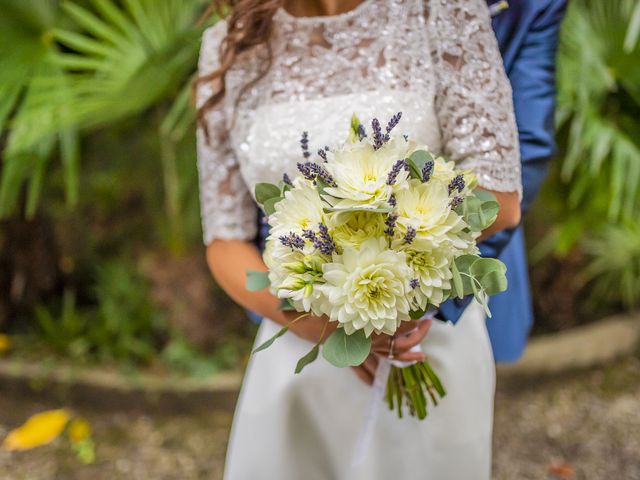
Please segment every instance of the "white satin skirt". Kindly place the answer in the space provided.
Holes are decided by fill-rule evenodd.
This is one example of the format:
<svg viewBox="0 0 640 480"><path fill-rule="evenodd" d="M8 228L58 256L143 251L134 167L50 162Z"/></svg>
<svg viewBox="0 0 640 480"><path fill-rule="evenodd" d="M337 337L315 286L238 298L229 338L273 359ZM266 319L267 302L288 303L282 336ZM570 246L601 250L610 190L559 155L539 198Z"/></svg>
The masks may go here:
<svg viewBox="0 0 640 480"><path fill-rule="evenodd" d="M422 345L432 366L443 382L447 393L438 406L430 408L428 417L423 422L406 415L402 420L384 404L377 417L365 459L355 471L350 468L356 446L370 404L371 388L360 381L351 369L339 369L327 363L321 355L299 375L293 375L297 360L309 351L313 345L288 332L269 348L251 357L235 413L226 459L225 480L373 480L417 479L438 480L489 480L491 473L491 445L495 380L495 368L482 307L474 301L466 310L456 325L435 320ZM258 331L256 346L270 337L281 327L266 319Z"/></svg>

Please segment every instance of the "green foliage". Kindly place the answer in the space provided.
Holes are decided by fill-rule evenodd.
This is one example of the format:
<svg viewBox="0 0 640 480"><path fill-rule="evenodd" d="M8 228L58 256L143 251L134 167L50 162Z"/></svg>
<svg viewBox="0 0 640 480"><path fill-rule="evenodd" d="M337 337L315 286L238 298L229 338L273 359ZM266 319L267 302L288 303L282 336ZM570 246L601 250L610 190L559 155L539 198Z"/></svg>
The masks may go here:
<svg viewBox="0 0 640 480"><path fill-rule="evenodd" d="M640 175L640 61L639 27L640 23L640 4L634 0L578 0L571 2L562 30L558 61L558 124L561 128L559 139L566 152L562 163L561 177L564 182L570 182L569 207L583 212L585 208L600 210L599 202L605 201L608 219L614 221L622 216L631 217L638 214Z"/></svg>
<svg viewBox="0 0 640 480"><path fill-rule="evenodd" d="M78 359L95 359L105 361L117 361L125 363L148 363L158 351L162 340L167 333L163 317L148 298L148 287L145 279L132 269L129 262L121 260L107 263L97 268L96 291L97 307L80 308L76 304L74 294L69 291L65 292L61 308L57 314L43 307L36 308L36 319L41 337L49 346L62 353Z"/></svg>
<svg viewBox="0 0 640 480"><path fill-rule="evenodd" d="M499 209L499 205L493 194L487 191L480 190L476 190L473 194L466 196L463 201L456 209L457 213L461 215L474 232L480 232L487 228L494 223L497 217Z"/></svg>
<svg viewBox="0 0 640 480"><path fill-rule="evenodd" d="M324 358L333 365L340 368L359 365L366 359L370 352L371 348L371 338L365 336L364 331L358 330L350 335L346 334L343 328L337 328L326 340L322 349Z"/></svg>
<svg viewBox="0 0 640 480"><path fill-rule="evenodd" d="M57 146L64 169L67 199L70 204L75 204L78 195L79 155L79 133L118 121L146 110L164 99L178 97L161 125L161 134L172 141L185 132L192 119L185 83L195 68L199 39L203 27L194 24L206 0L165 0L160 4L153 0L93 0L89 2L37 0L6 0L3 5L3 14L0 18L0 60L3 66L0 72L0 130L9 129L3 156L3 168L0 183L0 215L7 215L15 209L23 183L28 182L27 213L32 214L37 206L48 162ZM169 174L171 156L161 159L165 177Z"/></svg>
<svg viewBox="0 0 640 480"><path fill-rule="evenodd" d="M630 309L640 307L640 226L636 223L631 222L620 225L609 225L599 234L585 243L585 249L592 259L585 271L587 279L592 283L594 298L598 301L605 301L612 304L620 303Z"/></svg>
<svg viewBox="0 0 640 480"><path fill-rule="evenodd" d="M492 258L485 258L474 255L462 255L456 259L452 266L452 296L456 296L462 298L467 295L473 294L476 300L483 305L488 316L492 317L488 308L488 296L494 295L507 289L506 268L504 264L499 260Z"/></svg>
<svg viewBox="0 0 640 480"><path fill-rule="evenodd" d="M283 335L289 330L289 326L286 326L281 328L278 332L266 341L256 348L254 349L252 353L257 353L266 349L270 347L275 341L277 339Z"/></svg>
<svg viewBox="0 0 640 480"><path fill-rule="evenodd" d="M320 345L316 344L313 348L298 361L295 370L295 374L299 374L306 366L313 362L317 359L319 353Z"/></svg>
<svg viewBox="0 0 640 480"><path fill-rule="evenodd" d="M246 289L250 291L258 291L263 289L269 287L270 283L269 281L268 272L248 270L246 273Z"/></svg>

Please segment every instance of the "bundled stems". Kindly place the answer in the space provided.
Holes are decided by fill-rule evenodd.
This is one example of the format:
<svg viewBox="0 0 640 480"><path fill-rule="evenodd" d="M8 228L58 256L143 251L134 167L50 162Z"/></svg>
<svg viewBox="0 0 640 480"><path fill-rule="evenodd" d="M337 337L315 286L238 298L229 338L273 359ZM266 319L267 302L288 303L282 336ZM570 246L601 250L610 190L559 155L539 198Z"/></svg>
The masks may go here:
<svg viewBox="0 0 640 480"><path fill-rule="evenodd" d="M407 407L410 415L417 417L421 420L427 417L428 411L428 397L434 406L438 404L438 400L447 394L439 379L427 361L400 368L391 366L385 397L390 410L396 410L400 419L404 415L403 407Z"/></svg>

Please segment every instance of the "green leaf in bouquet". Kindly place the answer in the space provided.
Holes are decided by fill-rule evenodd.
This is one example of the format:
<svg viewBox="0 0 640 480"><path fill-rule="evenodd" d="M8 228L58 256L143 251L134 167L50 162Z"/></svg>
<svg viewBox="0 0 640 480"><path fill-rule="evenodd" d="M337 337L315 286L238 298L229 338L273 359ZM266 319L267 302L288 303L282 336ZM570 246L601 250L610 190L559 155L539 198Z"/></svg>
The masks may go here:
<svg viewBox="0 0 640 480"><path fill-rule="evenodd" d="M477 190L471 195L465 197L462 203L457 207L456 212L461 215L473 231L479 232L490 226L496 220L499 209L499 205L495 198L490 192L486 192L482 190ZM486 198L484 201L479 197ZM491 196L485 195L485 193Z"/></svg>
<svg viewBox="0 0 640 480"><path fill-rule="evenodd" d="M279 197L274 197L270 198L264 202L263 206L264 212L265 210L266 215L271 215L276 212L275 211L275 206L279 201L283 199L283 197L277 196Z"/></svg>
<svg viewBox="0 0 640 480"><path fill-rule="evenodd" d="M295 309L289 298L284 298L283 300L282 298L279 307L279 309L283 311L294 311Z"/></svg>
<svg viewBox="0 0 640 480"><path fill-rule="evenodd" d="M428 161L434 161L432 155L428 152L424 150L417 150L410 155L408 161L411 177L417 179L422 180L422 174L424 167Z"/></svg>
<svg viewBox="0 0 640 480"><path fill-rule="evenodd" d="M262 271L247 270L246 275L246 289L249 291L258 291L263 289L269 287L270 283L268 276L268 272Z"/></svg>
<svg viewBox="0 0 640 480"><path fill-rule="evenodd" d="M348 132L347 142L354 143L359 140L359 127L361 123L359 119L355 113L353 113L350 121L349 134Z"/></svg>
<svg viewBox="0 0 640 480"><path fill-rule="evenodd" d="M252 353L254 354L261 351L266 349L272 345L275 341L275 340L283 335L289 330L289 326L285 326L280 329L276 334L256 348L254 349Z"/></svg>
<svg viewBox="0 0 640 480"><path fill-rule="evenodd" d="M429 307L428 305L426 309L413 310L409 312L410 318L413 320L418 320L422 318L426 313Z"/></svg>
<svg viewBox="0 0 640 480"><path fill-rule="evenodd" d="M483 291L488 295L493 295L507 290L506 266L500 260L492 258L478 258L478 260L471 265L470 272L479 283Z"/></svg>
<svg viewBox="0 0 640 480"><path fill-rule="evenodd" d="M496 196L491 192L483 189L477 188L478 189L474 189L473 194L482 202L487 202L491 201L493 202L497 202Z"/></svg>
<svg viewBox="0 0 640 480"><path fill-rule="evenodd" d="M337 328L327 339L323 347L323 355L325 359L335 366L341 368L360 365L366 359L370 352L371 348L371 338L366 336L361 329L348 336L343 328Z"/></svg>
<svg viewBox="0 0 640 480"><path fill-rule="evenodd" d="M313 348L298 361L295 370L295 374L299 374L307 365L313 362L317 359L319 351L319 344L316 344Z"/></svg>
<svg viewBox="0 0 640 480"><path fill-rule="evenodd" d="M274 184L261 182L256 184L255 189L255 196L256 200L259 204L263 205L269 200L273 198L277 198L281 197L281 188Z"/></svg>
<svg viewBox="0 0 640 480"><path fill-rule="evenodd" d="M453 283L455 294L458 298L462 298L467 295L474 293L472 282L473 276L470 272L472 265L482 257L475 255L463 255L457 258L456 258L452 266Z"/></svg>

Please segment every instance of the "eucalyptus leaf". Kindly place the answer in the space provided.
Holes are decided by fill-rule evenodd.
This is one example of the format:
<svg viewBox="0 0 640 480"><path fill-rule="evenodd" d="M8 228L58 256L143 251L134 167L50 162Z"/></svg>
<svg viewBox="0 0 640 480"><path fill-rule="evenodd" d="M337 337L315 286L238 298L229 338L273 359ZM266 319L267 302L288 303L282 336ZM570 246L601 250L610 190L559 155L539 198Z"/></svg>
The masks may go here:
<svg viewBox="0 0 640 480"><path fill-rule="evenodd" d="M276 212L275 211L275 206L279 201L283 199L283 197L277 196L279 197L274 197L270 198L264 202L263 206L264 212L265 210L266 215L271 215Z"/></svg>
<svg viewBox="0 0 640 480"><path fill-rule="evenodd" d="M256 200L259 204L263 205L267 201L272 198L276 198L281 197L281 188L274 184L261 182L256 184L255 189L255 194Z"/></svg>
<svg viewBox="0 0 640 480"><path fill-rule="evenodd" d="M270 283L267 271L261 271L247 270L246 275L246 289L253 292L261 290L265 288L269 287Z"/></svg>
<svg viewBox="0 0 640 480"><path fill-rule="evenodd" d="M366 359L370 352L371 348L371 338L366 336L361 329L348 336L343 328L339 328L326 339L323 348L323 355L325 359L335 366L341 368L360 365Z"/></svg>
<svg viewBox="0 0 640 480"><path fill-rule="evenodd" d="M432 161L434 160L432 156L429 152L422 150L417 150L410 155L408 161L411 177L417 179L422 180L422 172L424 167L428 161Z"/></svg>
<svg viewBox="0 0 640 480"><path fill-rule="evenodd" d="M282 298L279 307L279 309L283 311L294 311L295 309L289 298L284 298L283 300Z"/></svg>
<svg viewBox="0 0 640 480"><path fill-rule="evenodd" d="M418 320L422 318L426 313L428 308L428 305L426 309L413 310L409 312L409 315L412 320Z"/></svg>
<svg viewBox="0 0 640 480"><path fill-rule="evenodd" d="M319 344L316 344L313 348L298 361L295 370L295 374L299 374L307 365L313 362L317 359L319 351Z"/></svg>
<svg viewBox="0 0 640 480"><path fill-rule="evenodd" d="M275 340L283 335L288 331L289 327L285 326L286 327L281 328L276 334L256 348L254 349L252 353L256 353L266 349L272 345L275 341Z"/></svg>

